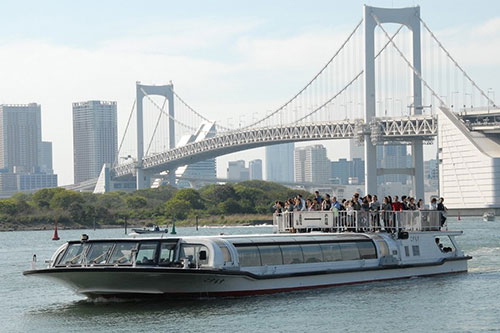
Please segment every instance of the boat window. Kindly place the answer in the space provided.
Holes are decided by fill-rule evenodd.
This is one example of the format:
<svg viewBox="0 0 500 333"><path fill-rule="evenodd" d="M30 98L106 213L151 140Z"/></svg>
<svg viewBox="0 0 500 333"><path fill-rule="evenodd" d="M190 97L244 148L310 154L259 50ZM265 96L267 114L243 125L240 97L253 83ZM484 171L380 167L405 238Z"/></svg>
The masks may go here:
<svg viewBox="0 0 500 333"><path fill-rule="evenodd" d="M219 240L215 240L215 242L219 247L220 248L223 255L223 259L225 263L230 262L232 262L232 260L230 252L226 245L223 241Z"/></svg>
<svg viewBox="0 0 500 333"><path fill-rule="evenodd" d="M76 243L74 244L70 244L67 249L64 255L58 264L59 265L79 265L83 262L84 256L88 247L88 243Z"/></svg>
<svg viewBox="0 0 500 333"><path fill-rule="evenodd" d="M112 249L114 244L116 243L94 243L90 246L90 250L87 253L87 263L97 265L101 265L105 264Z"/></svg>
<svg viewBox="0 0 500 333"><path fill-rule="evenodd" d="M406 257L409 257L410 255L409 246L404 246L405 254Z"/></svg>
<svg viewBox="0 0 500 333"><path fill-rule="evenodd" d="M359 260L360 256L358 248L355 242L347 242L345 243L341 243L339 244L340 246L343 260Z"/></svg>
<svg viewBox="0 0 500 333"><path fill-rule="evenodd" d="M136 264L141 265L150 265L155 264L155 260L157 247L157 243L153 243L147 242L149 243L142 243L140 244L136 259Z"/></svg>
<svg viewBox="0 0 500 333"><path fill-rule="evenodd" d="M174 257L176 245L178 243L170 243L166 242L168 243L161 243L161 248L159 260L159 264L162 265L171 265L173 262L175 257Z"/></svg>
<svg viewBox="0 0 500 333"><path fill-rule="evenodd" d="M128 265L132 264L132 255L133 251L137 246L137 242L118 242L116 245L110 258L108 261L109 264L122 265Z"/></svg>
<svg viewBox="0 0 500 333"><path fill-rule="evenodd" d="M414 245L412 246L413 256L420 256L419 246L418 245Z"/></svg>
<svg viewBox="0 0 500 333"><path fill-rule="evenodd" d="M209 252L207 247L203 245L197 244L182 244L180 248L179 257L179 259L189 259L190 262L195 264L196 265L200 266L201 265L207 265L209 260ZM200 251L205 251L207 255L205 259L201 260L200 261L199 255Z"/></svg>
<svg viewBox="0 0 500 333"><path fill-rule="evenodd" d="M304 259L302 251L300 245L280 245L283 256L283 264L300 264L304 262Z"/></svg>
<svg viewBox="0 0 500 333"><path fill-rule="evenodd" d="M361 259L376 259L377 257L376 250L374 245L371 241L369 242L357 242L357 244Z"/></svg>
<svg viewBox="0 0 500 333"><path fill-rule="evenodd" d="M283 260L281 251L279 246L271 245L273 246L258 246L261 258L261 261L262 265L281 265L283 264Z"/></svg>
<svg viewBox="0 0 500 333"><path fill-rule="evenodd" d="M341 261L342 257L341 253L340 246L339 244L331 243L325 243L327 244L322 244L320 245L323 253L325 263L326 262L337 261Z"/></svg>
<svg viewBox="0 0 500 333"><path fill-rule="evenodd" d="M305 263L322 262L323 260L323 256L320 245L318 244L305 244L301 245Z"/></svg>
<svg viewBox="0 0 500 333"><path fill-rule="evenodd" d="M261 266L261 259L258 247L256 246L242 246L237 248L240 266L243 267Z"/></svg>

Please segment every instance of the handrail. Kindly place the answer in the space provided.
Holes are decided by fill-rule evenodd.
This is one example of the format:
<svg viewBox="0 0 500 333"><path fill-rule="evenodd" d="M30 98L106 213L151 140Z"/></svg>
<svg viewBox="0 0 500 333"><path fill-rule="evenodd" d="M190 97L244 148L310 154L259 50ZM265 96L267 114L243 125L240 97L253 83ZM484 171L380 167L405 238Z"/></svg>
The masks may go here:
<svg viewBox="0 0 500 333"><path fill-rule="evenodd" d="M308 232L313 230L333 232L364 232L385 231L390 232L413 231L430 231L447 230L446 217L444 211L430 210L422 210L390 211L379 210L377 211L299 211L276 213L273 216L273 225L276 232Z"/></svg>

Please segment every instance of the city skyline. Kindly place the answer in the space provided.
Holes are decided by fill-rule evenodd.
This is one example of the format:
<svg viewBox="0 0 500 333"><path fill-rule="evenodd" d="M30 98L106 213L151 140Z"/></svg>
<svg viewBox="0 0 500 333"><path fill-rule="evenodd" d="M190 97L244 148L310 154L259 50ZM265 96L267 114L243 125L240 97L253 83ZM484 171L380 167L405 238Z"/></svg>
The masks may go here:
<svg viewBox="0 0 500 333"><path fill-rule="evenodd" d="M173 80L178 90L189 102L224 124L250 121L256 109L262 114L280 104L307 81L345 37L351 27L361 16L362 1L349 3L333 4L322 2L312 10L296 3L285 18L278 14L284 3L267 4L259 1L253 6L228 6L224 1L210 6L200 3L189 5L198 8L169 6L169 14L159 15L151 11L136 18L137 6L127 2L115 13L117 2L106 3L97 14L93 6L61 5L55 2L37 3L32 1L29 12L18 4L1 4L0 8L7 28L0 35L3 42L0 68L3 74L1 103L37 103L42 105L42 141L53 141L54 172L60 174L60 185L72 183L71 103L81 100L116 100L118 107L118 136L120 140L134 97L134 82L138 80L159 84ZM421 5L422 16L452 53L478 83L493 94L500 94L499 83L494 80L500 73L500 62L494 55L498 53L500 19L496 14L500 5L492 1L483 1L481 6L471 3L396 1L395 6ZM250 159L264 158L263 147L249 152L228 155L218 159L218 177L223 175L225 162L250 155ZM74 10L91 13L89 20L97 23L90 28L87 20L74 20ZM347 156L346 144L337 144L340 150L327 156L332 160ZM367 1L370 5L391 7L393 3L386 1ZM466 43L470 46L466 50L461 46Z"/></svg>

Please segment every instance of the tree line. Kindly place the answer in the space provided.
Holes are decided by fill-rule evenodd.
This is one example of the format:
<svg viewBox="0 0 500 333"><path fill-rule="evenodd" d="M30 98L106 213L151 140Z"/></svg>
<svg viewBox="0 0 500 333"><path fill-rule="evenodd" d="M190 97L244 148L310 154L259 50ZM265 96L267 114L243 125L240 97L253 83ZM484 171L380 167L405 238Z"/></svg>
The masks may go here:
<svg viewBox="0 0 500 333"><path fill-rule="evenodd" d="M168 219L184 220L199 217L219 216L239 214L271 214L273 203L277 200L283 201L300 193L307 197L307 192L288 188L275 183L262 181L245 181L247 182L206 185L198 190L186 188L181 190L171 186L163 186L156 189L148 189L131 192L113 192L101 194L95 194L87 192L78 192L61 188L42 189L32 194L18 193L9 198L0 200L0 223L6 225L25 224L30 225L55 223L90 226L95 223L99 225L108 225L122 223L126 220L133 222L150 222L162 224Z"/></svg>

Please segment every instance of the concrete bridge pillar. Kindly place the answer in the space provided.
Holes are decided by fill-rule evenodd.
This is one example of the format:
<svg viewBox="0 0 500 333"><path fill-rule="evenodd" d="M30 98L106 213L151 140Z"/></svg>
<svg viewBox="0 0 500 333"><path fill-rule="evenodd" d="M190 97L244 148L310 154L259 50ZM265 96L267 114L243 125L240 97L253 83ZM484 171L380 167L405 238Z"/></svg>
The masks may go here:
<svg viewBox="0 0 500 333"><path fill-rule="evenodd" d="M413 65L418 72L421 72L420 16L420 7L398 8L377 8L364 5L364 42L365 52L364 75L364 92L365 108L364 119L367 124L376 116L375 83L375 29L377 23L372 15L376 16L380 23L397 23L406 25L412 31L412 59ZM376 147L371 143L369 135L365 135L365 187L366 193L376 194L377 190L377 160ZM417 199L424 198L423 163L423 147L422 140L415 140L412 144L412 160L415 171L414 180L415 195ZM413 94L413 102L412 115L422 114L422 93L421 82L417 75L413 74L412 86Z"/></svg>

